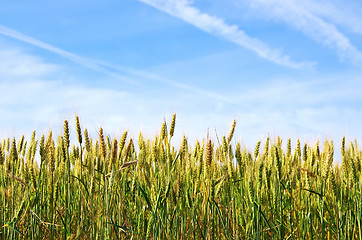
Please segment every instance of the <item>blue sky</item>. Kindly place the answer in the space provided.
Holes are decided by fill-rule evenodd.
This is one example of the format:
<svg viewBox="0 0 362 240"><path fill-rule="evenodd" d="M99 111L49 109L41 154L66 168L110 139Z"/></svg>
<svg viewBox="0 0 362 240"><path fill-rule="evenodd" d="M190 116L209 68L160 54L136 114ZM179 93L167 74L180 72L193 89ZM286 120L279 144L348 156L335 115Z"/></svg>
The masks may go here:
<svg viewBox="0 0 362 240"><path fill-rule="evenodd" d="M2 137L15 136L37 129L40 135L51 129L60 134L63 119L74 119L74 115L80 115L82 125L95 133L101 125L109 134L117 136L126 129L136 138L140 130L150 136L158 132L163 120L170 121L172 114L177 113L176 137L180 138L185 133L191 140L204 138L209 128L211 137L215 138L215 128L219 136L227 133L233 118L237 120L236 138L249 147L269 135L273 138L279 135L284 138L291 137L314 143L316 139L340 139L344 135L350 140L362 138L362 15L362 1L320 0L289 1L275 0L194 0L125 0L87 1L79 0L54 2L41 0L29 1L2 1L0 10L0 133Z"/></svg>

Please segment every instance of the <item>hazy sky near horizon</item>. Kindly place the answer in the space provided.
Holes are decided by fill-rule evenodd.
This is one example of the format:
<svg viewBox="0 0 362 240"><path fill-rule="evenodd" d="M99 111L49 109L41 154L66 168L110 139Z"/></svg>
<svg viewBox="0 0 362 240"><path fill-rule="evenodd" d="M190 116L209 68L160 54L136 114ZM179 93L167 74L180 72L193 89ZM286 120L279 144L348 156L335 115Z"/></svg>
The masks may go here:
<svg viewBox="0 0 362 240"><path fill-rule="evenodd" d="M14 136L37 129L41 135L51 129L60 132L64 118L73 120L75 115L79 115L83 126L94 132L102 125L110 135L119 136L126 129L136 138L140 130L151 136L158 132L164 119L169 122L173 113L177 113L176 136L185 135L192 139L206 137L208 128L211 136L227 134L232 120L237 119L236 139L251 147L261 138L278 136L297 138L312 142L318 138L339 140L345 135L350 140L362 138L362 14L362 2L355 0L287 0L193 0L109 0L101 1L67 0L55 2L42 0L26 1L2 1L0 7L0 131L2 137Z"/></svg>

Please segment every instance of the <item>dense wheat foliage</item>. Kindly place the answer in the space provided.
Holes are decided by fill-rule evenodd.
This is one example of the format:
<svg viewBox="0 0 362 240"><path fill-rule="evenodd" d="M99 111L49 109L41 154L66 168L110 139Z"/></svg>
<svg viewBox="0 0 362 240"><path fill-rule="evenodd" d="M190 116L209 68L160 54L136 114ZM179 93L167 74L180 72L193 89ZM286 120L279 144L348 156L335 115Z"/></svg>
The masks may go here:
<svg viewBox="0 0 362 240"><path fill-rule="evenodd" d="M3 139L0 144L0 239L361 239L362 196L361 191L361 164L362 154L356 142L346 143L344 137L341 145L342 165L333 165L335 144L329 141L308 145L297 140L293 142L289 139L285 142L280 139L259 141L251 152L233 139L235 120L229 133L215 140L205 139L190 144L185 136L180 146L173 146L172 139L175 129L175 114L170 124L162 123L160 134L151 139L145 139L141 133L137 139L130 139L126 132L112 139L100 127L97 138L90 139L87 129L82 129L78 117L72 129L66 120L63 127L64 133L60 136L55 136L50 132L39 137L34 132L31 139ZM78 139L74 144L71 138Z"/></svg>

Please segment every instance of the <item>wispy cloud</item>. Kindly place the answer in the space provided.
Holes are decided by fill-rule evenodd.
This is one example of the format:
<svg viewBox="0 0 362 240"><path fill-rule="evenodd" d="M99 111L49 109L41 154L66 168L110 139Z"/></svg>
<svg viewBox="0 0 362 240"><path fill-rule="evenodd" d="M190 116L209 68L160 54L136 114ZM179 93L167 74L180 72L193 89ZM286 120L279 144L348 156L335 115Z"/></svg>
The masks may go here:
<svg viewBox="0 0 362 240"><path fill-rule="evenodd" d="M305 9L318 16L345 28L352 32L357 34L362 35L362 25L360 24L362 21L362 17L360 13L362 12L362 6L361 2L350 2L338 0L322 0L318 1L310 0L298 1Z"/></svg>
<svg viewBox="0 0 362 240"><path fill-rule="evenodd" d="M204 31L220 37L250 50L254 52L259 56L267 60L275 63L281 65L293 68L300 68L313 65L316 63L308 62L297 62L290 59L290 57L284 54L279 50L270 48L267 44L259 40L248 35L237 26L228 24L222 19L218 17L209 15L202 12L191 4L191 2L187 0L138 0L144 3L154 7L175 17L179 18Z"/></svg>
<svg viewBox="0 0 362 240"><path fill-rule="evenodd" d="M67 76L73 76L67 67L48 63L45 59L34 56L11 46L7 45L5 50L0 50L0 112L2 117L0 131L1 136L17 136L19 132L28 135L36 128L39 133L46 131L49 127L57 130L65 118L73 118L75 113L90 122L88 126L93 133L102 125L112 133L116 133L125 128L134 128L139 131L142 121L145 125L144 118L148 115L149 124L156 128L161 121L164 113L172 110L175 103L172 101L164 102L161 95L148 97L138 92L125 91L122 87L92 87L85 83L83 78L79 78L76 82L63 81L61 76L63 72L67 72Z"/></svg>
<svg viewBox="0 0 362 240"><path fill-rule="evenodd" d="M111 71L101 66L94 61L89 59L69 52L61 49L52 45L39 40L21 33L0 24L0 35L4 35L35 46L53 53L65 58L71 61L81 65L87 68L107 75L119 80L121 80L130 84L139 85L139 83L120 74Z"/></svg>
<svg viewBox="0 0 362 240"><path fill-rule="evenodd" d="M44 42L11 29L4 26L0 25L0 34L28 43L58 55L92 70L103 73L116 79L122 80L128 83L140 85L140 82L133 80L134 78L128 76L134 76L138 79L145 79L158 82L178 89L198 94L210 98L227 103L236 104L238 103L232 101L227 97L212 91L195 87L190 85L164 78L155 74L136 69L134 69L124 66L117 65L102 61L86 58L64 50ZM24 68L29 72L31 68ZM8 66L5 67L9 72ZM0 64L0 72L2 68ZM24 62L20 65L23 66ZM18 69L19 65L17 65ZM127 77L123 76L127 75Z"/></svg>
<svg viewBox="0 0 362 240"><path fill-rule="evenodd" d="M231 104L238 105L239 103L232 100L229 96L225 96L209 90L199 88L191 85L185 84L184 83L165 78L156 74L139 70L132 69L127 67L99 61L98 63L101 65L113 70L118 71L122 71L126 72L131 75L132 75L146 79L164 84L175 88L181 90L194 93L200 95L227 103Z"/></svg>
<svg viewBox="0 0 362 240"><path fill-rule="evenodd" d="M264 17L272 18L281 20L302 32L316 41L331 48L331 49L336 50L341 59L345 59L356 64L362 62L362 54L360 50L351 43L348 37L343 34L332 24L326 21L316 14L316 6L314 6L314 10L311 11L312 6L303 4L298 1L260 0L250 1L252 2L247 1L254 10L261 11ZM311 6L309 8L305 6Z"/></svg>
<svg viewBox="0 0 362 240"><path fill-rule="evenodd" d="M56 65L42 62L40 58L29 54L27 54L18 49L6 47L6 49L0 49L0 76L3 78L0 80L13 80L17 78L27 77L28 78L34 78L45 75L50 74L59 69L60 67Z"/></svg>

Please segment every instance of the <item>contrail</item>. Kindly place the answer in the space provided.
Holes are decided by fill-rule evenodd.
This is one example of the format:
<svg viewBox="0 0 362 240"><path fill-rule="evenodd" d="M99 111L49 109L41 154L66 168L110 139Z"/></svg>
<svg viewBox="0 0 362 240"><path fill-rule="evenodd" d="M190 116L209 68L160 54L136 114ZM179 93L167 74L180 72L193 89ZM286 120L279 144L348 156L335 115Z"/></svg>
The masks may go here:
<svg viewBox="0 0 362 240"><path fill-rule="evenodd" d="M257 11L262 11L263 15L270 16L276 19L279 19L290 25L294 28L317 42L322 44L336 51L340 58L341 59L347 59L352 63L356 65L360 65L362 61L362 52L357 47L353 45L348 37L338 30L336 26L331 23L326 21L323 17L316 13L306 5L304 1L291 1L269 0L253 0L254 8Z"/></svg>
<svg viewBox="0 0 362 240"><path fill-rule="evenodd" d="M121 71L130 74L140 77L163 83L172 87L191 92L207 97L227 103L236 105L240 105L238 102L234 101L228 97L223 96L214 92L206 90L185 84L175 81L169 80L154 74L145 72L138 70L133 69L125 66L115 65L105 62L92 60L87 58L82 57L49 44L34 38L21 33L0 24L0 34L25 42L58 55L71 61L81 65L87 68L95 71L100 72L115 78L134 85L142 85L136 81L117 73Z"/></svg>
<svg viewBox="0 0 362 240"><path fill-rule="evenodd" d="M237 26L228 24L221 18L209 15L209 14L202 12L197 8L192 5L191 1L185 0L137 0L142 2L170 15L178 18L208 33L222 38L235 44L250 50L252 51L260 57L274 63L291 68L298 69L315 65L315 62L296 62L291 60L289 56L285 55L279 50L273 49L259 39L249 36Z"/></svg>
<svg viewBox="0 0 362 240"><path fill-rule="evenodd" d="M59 48L44 42L23 34L7 27L0 24L0 34L25 42L43 49L56 54L71 61L81 65L87 68L95 71L100 72L133 85L139 85L141 84L126 77L111 71L101 66L94 61L74 54L63 50Z"/></svg>
<svg viewBox="0 0 362 240"><path fill-rule="evenodd" d="M133 75L159 82L172 87L191 92L224 102L236 105L240 105L239 102L235 101L229 97L224 96L211 91L206 90L189 85L175 81L171 80L165 78L152 73L142 71L128 68L128 67L110 64L111 63L101 62L97 62L98 64L108 68L113 69L117 71L123 71Z"/></svg>

